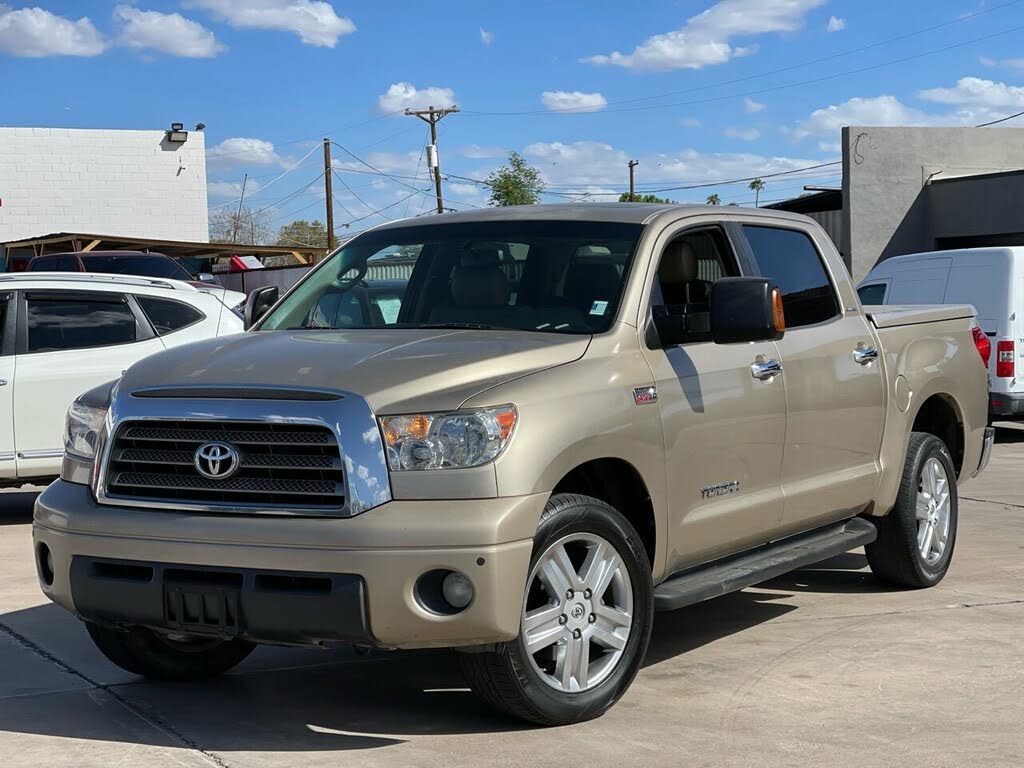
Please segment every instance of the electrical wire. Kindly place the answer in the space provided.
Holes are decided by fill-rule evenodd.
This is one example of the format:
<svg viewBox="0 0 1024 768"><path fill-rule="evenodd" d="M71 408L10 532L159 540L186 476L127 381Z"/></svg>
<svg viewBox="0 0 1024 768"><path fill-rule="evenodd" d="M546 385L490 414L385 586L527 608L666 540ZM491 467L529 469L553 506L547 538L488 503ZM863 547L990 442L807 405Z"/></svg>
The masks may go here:
<svg viewBox="0 0 1024 768"><path fill-rule="evenodd" d="M250 197L255 196L271 186L278 181L291 173L302 165L315 152L317 148L315 147L298 161L271 181L263 185L258 189L254 191ZM213 210L240 202L243 198L239 197L220 205L211 207L210 210ZM219 157L222 155L214 155L214 157Z"/></svg>
<svg viewBox="0 0 1024 768"><path fill-rule="evenodd" d="M335 234L340 229L347 228L352 224L362 221L375 215L380 215L382 212L399 205L417 194L428 193L430 190L421 190L415 189L412 193L388 205L345 223L335 227ZM387 220L392 221L387 216L381 216Z"/></svg>

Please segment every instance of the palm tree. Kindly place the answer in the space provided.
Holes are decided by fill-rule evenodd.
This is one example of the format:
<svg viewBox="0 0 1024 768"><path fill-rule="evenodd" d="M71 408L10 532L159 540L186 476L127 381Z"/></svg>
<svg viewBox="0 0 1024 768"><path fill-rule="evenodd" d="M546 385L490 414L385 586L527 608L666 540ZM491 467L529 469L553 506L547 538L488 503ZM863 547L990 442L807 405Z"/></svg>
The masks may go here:
<svg viewBox="0 0 1024 768"><path fill-rule="evenodd" d="M717 206L721 204L721 197L716 193L708 195L706 201L707 205Z"/></svg>
<svg viewBox="0 0 1024 768"><path fill-rule="evenodd" d="M760 178L755 178L750 183L748 188L755 192L755 207L759 207L759 195L765 186L765 182Z"/></svg>

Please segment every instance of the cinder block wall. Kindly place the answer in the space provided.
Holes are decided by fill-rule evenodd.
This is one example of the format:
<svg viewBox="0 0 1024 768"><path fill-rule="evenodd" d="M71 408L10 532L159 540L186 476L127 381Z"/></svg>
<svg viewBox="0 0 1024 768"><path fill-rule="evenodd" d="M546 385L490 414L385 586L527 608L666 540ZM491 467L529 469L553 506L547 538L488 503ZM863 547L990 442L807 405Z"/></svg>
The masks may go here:
<svg viewBox="0 0 1024 768"><path fill-rule="evenodd" d="M196 241L208 241L208 222L204 133L191 131L184 145L167 142L165 131L147 131L0 127L0 243L58 232L68 232Z"/></svg>

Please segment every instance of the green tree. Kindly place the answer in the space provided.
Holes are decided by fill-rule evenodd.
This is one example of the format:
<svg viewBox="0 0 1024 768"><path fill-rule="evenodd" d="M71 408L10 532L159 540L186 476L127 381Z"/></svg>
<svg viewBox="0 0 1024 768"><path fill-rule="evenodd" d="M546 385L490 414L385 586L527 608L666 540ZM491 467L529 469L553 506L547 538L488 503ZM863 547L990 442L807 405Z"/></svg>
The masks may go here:
<svg viewBox="0 0 1024 768"><path fill-rule="evenodd" d="M721 200L720 196L716 193L707 196L706 202L708 204L706 205L717 206L721 205Z"/></svg>
<svg viewBox="0 0 1024 768"><path fill-rule="evenodd" d="M281 227L278 232L277 239L277 244L282 246L301 247L309 247L327 249L328 245L327 231L325 225L318 220L309 221L303 220L297 220Z"/></svg>
<svg viewBox="0 0 1024 768"><path fill-rule="evenodd" d="M514 150L508 154L508 163L486 177L486 182L491 191L489 202L494 206L529 205L538 204L545 187L538 171L527 163L524 157Z"/></svg>
<svg viewBox="0 0 1024 768"><path fill-rule="evenodd" d="M667 204L668 203L673 203L676 201L658 197L653 194L640 195L634 194L631 199L630 193L622 193L619 198L619 202L655 203Z"/></svg>
<svg viewBox="0 0 1024 768"><path fill-rule="evenodd" d="M754 178L749 185L749 189L755 192L755 206L759 206L759 197L760 193L765 187L765 182L760 178Z"/></svg>

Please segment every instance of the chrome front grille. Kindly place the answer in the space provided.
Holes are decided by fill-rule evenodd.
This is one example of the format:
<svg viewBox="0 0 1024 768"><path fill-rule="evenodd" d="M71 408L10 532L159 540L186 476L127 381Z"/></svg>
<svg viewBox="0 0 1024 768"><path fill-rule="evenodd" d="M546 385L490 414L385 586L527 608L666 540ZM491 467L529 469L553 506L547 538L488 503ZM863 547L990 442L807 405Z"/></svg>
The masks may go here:
<svg viewBox="0 0 1024 768"><path fill-rule="evenodd" d="M345 506L345 480L340 449L334 432L325 426L231 421L126 421L117 428L111 444L106 474L106 495L119 498L156 501L187 506L274 509L291 512L336 512ZM234 447L238 455L238 470L223 478L204 477L196 467L196 450L210 442L226 443Z"/></svg>

